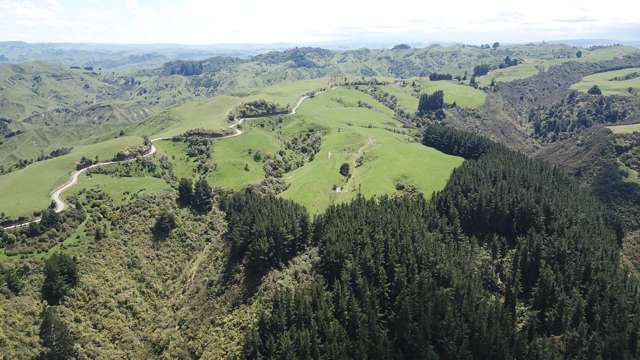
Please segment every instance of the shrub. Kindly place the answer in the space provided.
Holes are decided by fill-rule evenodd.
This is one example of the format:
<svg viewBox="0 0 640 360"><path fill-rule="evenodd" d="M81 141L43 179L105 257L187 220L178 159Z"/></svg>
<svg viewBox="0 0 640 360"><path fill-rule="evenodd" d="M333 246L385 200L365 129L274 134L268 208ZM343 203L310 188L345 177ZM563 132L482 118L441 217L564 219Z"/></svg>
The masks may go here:
<svg viewBox="0 0 640 360"><path fill-rule="evenodd" d="M74 340L66 325L58 316L54 307L47 307L43 314L43 319L40 328L40 335L43 345L49 349L38 357L40 359L61 359L71 359L75 358L74 344Z"/></svg>
<svg viewBox="0 0 640 360"><path fill-rule="evenodd" d="M182 206L190 206L192 202L193 198L193 185L191 180L186 178L181 178L179 183L178 190L178 203Z"/></svg>
<svg viewBox="0 0 640 360"><path fill-rule="evenodd" d="M208 183L205 178L201 178L195 185L194 195L192 201L192 207L196 212L203 213L208 213L212 209L213 193L212 189Z"/></svg>
<svg viewBox="0 0 640 360"><path fill-rule="evenodd" d="M347 163L343 163L340 167L339 171L341 175L346 177L349 176L350 172L350 165Z"/></svg>
<svg viewBox="0 0 640 360"><path fill-rule="evenodd" d="M44 266L44 280L42 288L42 298L47 301L49 305L59 305L63 299L71 289L77 285L79 281L76 260L65 254L57 253L47 259Z"/></svg>
<svg viewBox="0 0 640 360"><path fill-rule="evenodd" d="M589 94L592 95L601 95L602 93L601 89L597 86L599 85L593 85L588 91Z"/></svg>
<svg viewBox="0 0 640 360"><path fill-rule="evenodd" d="M177 227L176 219L174 214L167 211L163 211L157 218L153 228L153 233L156 238L160 239L165 238L169 235L171 231Z"/></svg>

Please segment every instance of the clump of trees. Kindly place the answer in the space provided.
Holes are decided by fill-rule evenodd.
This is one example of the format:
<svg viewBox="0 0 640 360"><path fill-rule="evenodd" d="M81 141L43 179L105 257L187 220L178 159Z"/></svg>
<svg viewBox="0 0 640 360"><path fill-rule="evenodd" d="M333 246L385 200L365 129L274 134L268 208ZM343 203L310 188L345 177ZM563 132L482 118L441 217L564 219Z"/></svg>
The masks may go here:
<svg viewBox="0 0 640 360"><path fill-rule="evenodd" d="M78 163L76 165L76 169L79 170L86 168L98 163L98 159L97 156L95 160L93 160L84 156L82 156Z"/></svg>
<svg viewBox="0 0 640 360"><path fill-rule="evenodd" d="M442 110L444 106L444 93L441 89L431 94L422 94L419 99L418 110L418 114L422 115L439 110Z"/></svg>
<svg viewBox="0 0 640 360"><path fill-rule="evenodd" d="M450 74L442 73L433 73L429 74L429 79L432 81L448 80L452 80L453 78L454 77Z"/></svg>
<svg viewBox="0 0 640 360"><path fill-rule="evenodd" d="M135 158L144 156L149 150L149 145L144 145L142 146L138 146L130 147L126 149L118 151L114 157L113 156L113 161L122 161Z"/></svg>
<svg viewBox="0 0 640 360"><path fill-rule="evenodd" d="M474 66L473 71L473 76L482 76L488 74L488 73L491 69L491 65L487 64L482 64Z"/></svg>
<svg viewBox="0 0 640 360"><path fill-rule="evenodd" d="M193 183L191 179L181 178L179 182L178 189L178 204L183 207L186 207L191 205L193 198Z"/></svg>
<svg viewBox="0 0 640 360"><path fill-rule="evenodd" d="M347 177L350 175L350 166L348 163L344 163L340 166L339 171L339 172L342 176Z"/></svg>
<svg viewBox="0 0 640 360"><path fill-rule="evenodd" d="M45 352L41 353L38 359L53 360L74 359L76 355L74 348L75 341L66 324L59 317L55 306L49 306L43 311L40 329L40 336L42 343L47 349Z"/></svg>
<svg viewBox="0 0 640 360"><path fill-rule="evenodd" d="M203 66L202 62L198 61L184 61L176 60L178 61L169 62L164 65L164 71L169 75L175 75L192 76L199 75L203 73Z"/></svg>
<svg viewBox="0 0 640 360"><path fill-rule="evenodd" d="M398 44L393 46L392 49L393 50L406 50L411 49L411 46L403 43L404 44Z"/></svg>
<svg viewBox="0 0 640 360"><path fill-rule="evenodd" d="M588 90L588 94L593 95L602 95L602 92L598 85L595 85L595 84Z"/></svg>
<svg viewBox="0 0 640 360"><path fill-rule="evenodd" d="M195 171L202 176L204 176L212 171L216 170L217 165L214 161L212 154L213 153L212 142L214 138L222 137L231 134L226 131L220 131L201 129L192 129L178 136L173 137L171 141L181 141L187 144L186 155L194 160L196 164Z"/></svg>
<svg viewBox="0 0 640 360"><path fill-rule="evenodd" d="M253 101L244 103L236 108L235 110L230 113L229 117L232 121L235 118L247 118L268 116L288 113L289 109L289 106L283 107L269 101L261 99Z"/></svg>
<svg viewBox="0 0 640 360"><path fill-rule="evenodd" d="M503 149L502 145L500 145L483 137L442 125L435 124L424 127L422 139L422 143L427 146L435 148L447 154L458 156L468 159L477 159L486 154L491 150L498 149Z"/></svg>
<svg viewBox="0 0 640 360"><path fill-rule="evenodd" d="M59 305L72 288L78 285L79 281L79 276L75 259L63 253L55 253L46 260L43 271L44 276L44 280L41 293L43 298L50 305Z"/></svg>
<svg viewBox="0 0 640 360"><path fill-rule="evenodd" d="M194 210L199 213L204 214L210 212L212 208L213 204L213 190L205 178L200 178L195 184L191 205Z"/></svg>
<svg viewBox="0 0 640 360"><path fill-rule="evenodd" d="M500 69L518 65L521 63L521 60L516 59L512 59L510 56L506 56L502 63L501 62L498 66Z"/></svg>
<svg viewBox="0 0 640 360"><path fill-rule="evenodd" d="M283 265L302 251L309 243L311 230L309 217L305 208L289 200L281 199L271 195L264 195L251 191L245 191L221 197L219 207L224 212L229 231L224 236L229 245L229 259L230 265L245 264L249 281L258 280L270 270Z"/></svg>
<svg viewBox="0 0 640 360"><path fill-rule="evenodd" d="M180 206L185 207L191 207L192 210L198 213L203 214L210 212L213 206L214 193L212 188L203 176L194 185L191 179L183 178L180 179L178 187L178 197L177 201Z"/></svg>
<svg viewBox="0 0 640 360"><path fill-rule="evenodd" d="M164 239L169 235L171 231L177 227L176 216L171 212L167 211L163 211L156 219L155 223L152 229L153 234L156 239Z"/></svg>
<svg viewBox="0 0 640 360"><path fill-rule="evenodd" d="M561 171L497 145L477 145L490 141L469 135L445 142L454 149L490 149L457 152L479 154L475 160L466 162L454 172L446 187L428 202L421 196L372 199L357 198L351 203L332 206L314 220L311 242L318 248L318 260L313 266L316 276L302 285L276 294L273 303L261 313L255 329L245 338L244 357L250 359L277 357L409 359L464 358L634 358L640 355L636 337L640 329L637 281L620 263L620 245L622 234L617 219Z"/></svg>
<svg viewBox="0 0 640 360"><path fill-rule="evenodd" d="M260 158L263 159L263 167L265 174L265 179L258 185L257 190L265 194L271 194L275 195L287 189L287 185L282 178L284 174L301 167L306 163L313 160L320 149L322 137L322 130L315 128L310 128L285 140L282 147L274 154L264 154L260 153Z"/></svg>

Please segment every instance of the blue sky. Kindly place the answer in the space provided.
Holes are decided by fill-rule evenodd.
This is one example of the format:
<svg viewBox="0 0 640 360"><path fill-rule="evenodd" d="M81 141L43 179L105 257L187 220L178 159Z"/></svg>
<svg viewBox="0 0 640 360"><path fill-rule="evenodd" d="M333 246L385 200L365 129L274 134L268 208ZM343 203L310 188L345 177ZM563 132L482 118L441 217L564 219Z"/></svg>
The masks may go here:
<svg viewBox="0 0 640 360"><path fill-rule="evenodd" d="M640 41L640 1L628 0L523 0L444 1L412 0L333 0L311 1L289 0L226 0L222 1L186 0L0 0L0 40L19 40L33 42L151 43L211 44L230 43L303 43L348 40L404 40L414 42L454 41L472 43L492 41L515 42L585 38L609 38L626 41Z"/></svg>

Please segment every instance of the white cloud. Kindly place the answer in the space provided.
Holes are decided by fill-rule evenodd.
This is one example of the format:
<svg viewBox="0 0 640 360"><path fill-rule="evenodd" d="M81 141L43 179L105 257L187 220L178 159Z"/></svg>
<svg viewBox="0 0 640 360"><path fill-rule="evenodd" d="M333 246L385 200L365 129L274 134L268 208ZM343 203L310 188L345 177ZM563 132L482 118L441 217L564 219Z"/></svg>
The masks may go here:
<svg viewBox="0 0 640 360"><path fill-rule="evenodd" d="M0 0L0 40L144 43L159 42L190 43L198 44L243 42L258 43L283 42L308 42L341 39L357 36L366 37L372 34L383 34L400 37L403 33L426 41L435 40L476 42L483 37L508 41L586 37L618 31L620 27L640 27L640 3L626 0L610 0L605 2L593 0L526 0L522 1L488 0L443 1L431 2L420 0L365 1L361 0L327 0L315 2L302 2L298 0L243 0L221 1L197 0ZM638 36L638 33L621 34L629 37Z"/></svg>

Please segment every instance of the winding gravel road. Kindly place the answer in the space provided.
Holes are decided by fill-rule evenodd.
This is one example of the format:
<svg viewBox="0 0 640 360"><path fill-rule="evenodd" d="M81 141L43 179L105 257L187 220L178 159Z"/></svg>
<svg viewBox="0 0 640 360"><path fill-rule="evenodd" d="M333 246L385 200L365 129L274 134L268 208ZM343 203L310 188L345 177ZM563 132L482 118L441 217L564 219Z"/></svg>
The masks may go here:
<svg viewBox="0 0 640 360"><path fill-rule="evenodd" d="M79 177L80 175L88 170L98 167L118 163L124 163L133 161L137 159L152 156L158 151L153 142L170 139L169 137L151 139L151 144L149 149L146 153L139 157L118 161L112 161L100 162L79 170L74 171L71 175L68 181L57 188L51 193L50 197L53 202L55 202L55 212L59 213L67 209L69 205L60 197L64 192L78 183ZM245 118L240 118L228 127L234 130L234 133L232 134L217 138L218 139L224 139L239 136L244 132L237 127L244 122ZM8 230L26 226L32 223L38 223L41 219L40 217L3 228ZM299 107L309 96L304 96L300 97L296 104L288 115L294 115Z"/></svg>

